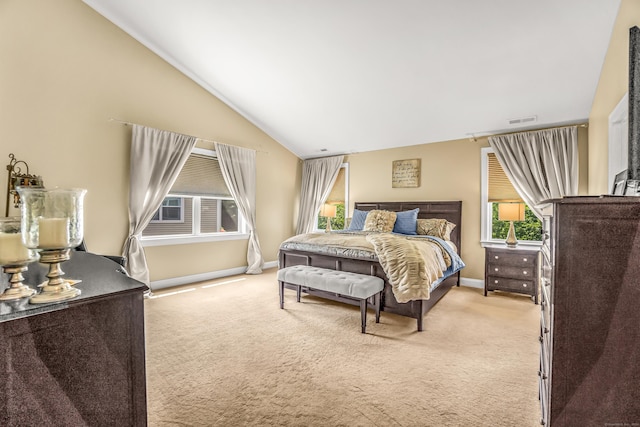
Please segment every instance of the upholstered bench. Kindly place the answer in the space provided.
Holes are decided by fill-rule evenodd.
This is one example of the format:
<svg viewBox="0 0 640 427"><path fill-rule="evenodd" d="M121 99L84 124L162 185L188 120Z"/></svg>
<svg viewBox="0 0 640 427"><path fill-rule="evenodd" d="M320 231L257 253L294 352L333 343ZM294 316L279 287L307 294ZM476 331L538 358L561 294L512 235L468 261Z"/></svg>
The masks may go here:
<svg viewBox="0 0 640 427"><path fill-rule="evenodd" d="M340 271L303 265L296 265L279 269L277 275L279 283L280 309L284 309L284 290L285 284L296 286L297 302L300 302L301 287L304 287L333 293L360 301L362 333L366 331L366 322L367 302L369 298L374 297L374 304L376 316L376 323L379 323L380 315L380 301L381 293L384 287L384 281L380 277Z"/></svg>

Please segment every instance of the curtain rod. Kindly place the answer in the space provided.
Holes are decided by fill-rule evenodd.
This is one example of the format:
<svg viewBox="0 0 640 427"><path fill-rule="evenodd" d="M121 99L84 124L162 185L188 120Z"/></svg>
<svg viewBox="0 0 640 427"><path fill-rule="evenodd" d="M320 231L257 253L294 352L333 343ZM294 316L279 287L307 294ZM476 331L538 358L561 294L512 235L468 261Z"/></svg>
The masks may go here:
<svg viewBox="0 0 640 427"><path fill-rule="evenodd" d="M126 126L131 126L136 125L143 126L145 125L140 125L135 123L111 117L107 120L110 122L116 122L122 124ZM193 136L191 135L181 134L183 135L195 138L198 140L215 144L217 141L207 139ZM267 151L257 150L253 150L260 153L269 154Z"/></svg>
<svg viewBox="0 0 640 427"><path fill-rule="evenodd" d="M571 127L586 128L588 127L588 123L581 123L579 124L557 126L537 128L526 130L517 131L500 133L500 131L479 132L484 135L477 135L474 133L470 133L466 135L470 135L469 139L474 142L477 142L479 138L496 136L511 135L520 133L535 132L545 130L555 129L559 129Z"/></svg>

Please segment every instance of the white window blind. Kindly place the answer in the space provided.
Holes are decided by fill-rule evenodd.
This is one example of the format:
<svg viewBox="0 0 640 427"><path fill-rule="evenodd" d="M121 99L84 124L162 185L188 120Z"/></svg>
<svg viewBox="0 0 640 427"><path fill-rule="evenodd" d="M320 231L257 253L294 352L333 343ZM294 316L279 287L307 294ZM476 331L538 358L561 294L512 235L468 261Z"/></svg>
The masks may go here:
<svg viewBox="0 0 640 427"><path fill-rule="evenodd" d="M511 183L506 175L495 154L496 153L487 153L488 165L488 202L523 202L523 201Z"/></svg>
<svg viewBox="0 0 640 427"><path fill-rule="evenodd" d="M188 159L171 189L170 194L192 195L228 198L232 197L226 185L217 159L196 154L191 154Z"/></svg>
<svg viewBox="0 0 640 427"><path fill-rule="evenodd" d="M341 168L338 173L336 180L332 189L327 199L327 203L333 203L331 204L340 203L345 203L345 168Z"/></svg>

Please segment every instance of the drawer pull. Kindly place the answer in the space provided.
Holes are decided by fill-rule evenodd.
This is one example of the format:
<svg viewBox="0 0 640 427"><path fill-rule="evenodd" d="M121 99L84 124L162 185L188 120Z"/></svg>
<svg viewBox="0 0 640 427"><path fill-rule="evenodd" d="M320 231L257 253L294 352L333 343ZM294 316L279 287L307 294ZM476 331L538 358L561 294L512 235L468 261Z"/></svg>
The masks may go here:
<svg viewBox="0 0 640 427"><path fill-rule="evenodd" d="M494 256L495 259L499 259L499 256L497 255Z"/></svg>
<svg viewBox="0 0 640 427"><path fill-rule="evenodd" d="M523 258L523 262L527 262L527 258Z"/></svg>
<svg viewBox="0 0 640 427"><path fill-rule="evenodd" d="M526 285L528 284L524 283L521 285L525 288L528 286Z"/></svg>
<svg viewBox="0 0 640 427"><path fill-rule="evenodd" d="M497 284L500 282L498 280L494 280L494 283Z"/></svg>
<svg viewBox="0 0 640 427"><path fill-rule="evenodd" d="M523 274L526 275L529 273L527 271L523 271Z"/></svg>
<svg viewBox="0 0 640 427"><path fill-rule="evenodd" d="M499 268L495 268L494 271L497 271L495 272L499 271Z"/></svg>

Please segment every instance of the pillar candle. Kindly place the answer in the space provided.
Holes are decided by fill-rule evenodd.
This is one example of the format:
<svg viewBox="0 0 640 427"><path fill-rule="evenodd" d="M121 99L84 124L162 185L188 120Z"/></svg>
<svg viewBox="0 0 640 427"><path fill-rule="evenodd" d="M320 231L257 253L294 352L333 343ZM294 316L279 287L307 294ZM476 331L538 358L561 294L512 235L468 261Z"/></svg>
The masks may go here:
<svg viewBox="0 0 640 427"><path fill-rule="evenodd" d="M21 233L6 233L0 232L0 265L10 265L19 262L28 260L30 258L28 249L22 244Z"/></svg>
<svg viewBox="0 0 640 427"><path fill-rule="evenodd" d="M38 247L42 249L60 249L69 247L70 243L69 234L69 218L39 218L39 242Z"/></svg>

